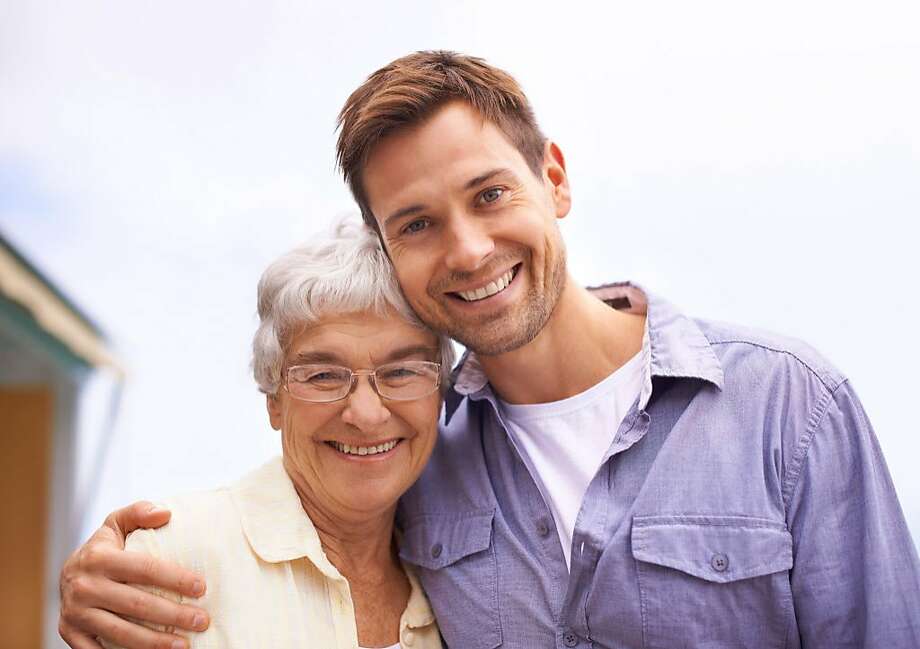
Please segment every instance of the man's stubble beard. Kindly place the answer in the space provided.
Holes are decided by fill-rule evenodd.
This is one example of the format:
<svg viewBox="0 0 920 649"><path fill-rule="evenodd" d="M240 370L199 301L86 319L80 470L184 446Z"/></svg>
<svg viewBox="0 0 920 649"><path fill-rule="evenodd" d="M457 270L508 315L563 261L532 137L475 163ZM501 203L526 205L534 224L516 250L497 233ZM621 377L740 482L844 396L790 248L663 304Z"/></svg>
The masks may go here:
<svg viewBox="0 0 920 649"><path fill-rule="evenodd" d="M531 285L523 302L512 306L512 310L522 310L510 316L504 313L479 323L464 324L456 322L438 323L429 323L433 328L444 330L446 334L480 356L495 356L516 350L526 345L536 338L550 319L565 287L567 275L565 251L560 237L556 242L559 247L556 260L551 270L552 276L547 293L541 294L536 286ZM513 318L516 322L507 322Z"/></svg>

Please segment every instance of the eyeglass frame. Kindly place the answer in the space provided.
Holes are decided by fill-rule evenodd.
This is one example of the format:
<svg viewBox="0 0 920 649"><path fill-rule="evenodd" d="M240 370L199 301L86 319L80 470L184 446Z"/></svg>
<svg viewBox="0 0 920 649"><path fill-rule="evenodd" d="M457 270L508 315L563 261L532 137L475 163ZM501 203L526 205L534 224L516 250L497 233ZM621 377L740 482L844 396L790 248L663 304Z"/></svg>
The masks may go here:
<svg viewBox="0 0 920 649"><path fill-rule="evenodd" d="M369 376L368 383L381 400L403 402L409 402L426 397L436 392L441 384L441 363L436 361L426 361L411 360L386 363L371 370L367 369L354 370L345 366L322 363L312 363L289 366L283 372L283 387L293 399L307 403L325 404L334 403L348 398L354 391L357 385L358 377L363 376ZM318 401L297 396L289 390L288 385L291 370L310 367L319 367L346 370L350 375L350 381L348 389L342 395L334 399ZM403 365L408 363L417 363L429 366L434 366L436 379L434 385L430 391L423 394L409 398L397 398L386 396L380 392L377 383L377 372L382 368Z"/></svg>

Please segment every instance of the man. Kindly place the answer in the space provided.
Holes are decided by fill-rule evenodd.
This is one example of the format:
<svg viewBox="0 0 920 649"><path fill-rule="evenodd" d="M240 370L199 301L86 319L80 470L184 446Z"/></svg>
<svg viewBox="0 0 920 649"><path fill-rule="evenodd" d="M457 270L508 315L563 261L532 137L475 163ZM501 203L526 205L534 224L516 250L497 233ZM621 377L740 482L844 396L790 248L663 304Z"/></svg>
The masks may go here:
<svg viewBox="0 0 920 649"><path fill-rule="evenodd" d="M416 566L449 646L462 648L529 647L758 647L920 647L920 568L875 437L849 384L833 367L802 343L746 329L691 320L634 285L614 283L589 293L568 276L557 220L568 215L571 199L563 152L540 133L527 99L511 77L477 59L444 52L420 52L396 61L374 74L350 97L340 116L339 163L367 222L378 231L409 303L426 323L451 335L472 350L456 368L439 444L423 477L401 502L402 559ZM127 623L113 612L187 629L202 628L205 613L146 596L116 582L151 583L193 596L203 591L202 580L176 566L126 556L120 551L126 531L163 523L168 514L138 505L114 513L94 538L72 556L62 574L62 634L75 648L94 647L92 635L107 636L129 647L169 646L175 638Z"/></svg>

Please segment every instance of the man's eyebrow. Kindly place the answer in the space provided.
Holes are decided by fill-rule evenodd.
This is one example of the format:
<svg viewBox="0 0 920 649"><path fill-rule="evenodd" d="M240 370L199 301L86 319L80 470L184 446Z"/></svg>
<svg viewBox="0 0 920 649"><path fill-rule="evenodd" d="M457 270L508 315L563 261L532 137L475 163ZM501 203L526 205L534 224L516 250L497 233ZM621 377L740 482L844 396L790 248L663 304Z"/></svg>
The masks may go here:
<svg viewBox="0 0 920 649"><path fill-rule="evenodd" d="M480 175L470 180L465 184L464 189L467 190L474 188L500 175L510 176L513 180L518 177L509 169L505 168L495 168Z"/></svg>
<svg viewBox="0 0 920 649"><path fill-rule="evenodd" d="M395 350L384 357L383 362L386 363L406 359L412 356L422 356L428 359L433 358L437 360L439 349L427 345L409 345Z"/></svg>
<svg viewBox="0 0 920 649"><path fill-rule="evenodd" d="M402 208L384 218L384 225L394 220L423 211L427 207L422 204L416 204Z"/></svg>

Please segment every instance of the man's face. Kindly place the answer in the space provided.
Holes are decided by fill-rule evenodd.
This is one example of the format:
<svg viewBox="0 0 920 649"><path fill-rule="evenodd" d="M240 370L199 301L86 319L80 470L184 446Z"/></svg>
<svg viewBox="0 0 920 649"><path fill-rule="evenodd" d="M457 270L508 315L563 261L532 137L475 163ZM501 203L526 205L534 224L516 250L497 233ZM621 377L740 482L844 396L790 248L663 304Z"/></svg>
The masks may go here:
<svg viewBox="0 0 920 649"><path fill-rule="evenodd" d="M547 145L541 177L536 177L520 153L494 124L485 120L465 102L457 101L447 104L422 123L384 138L373 150L363 171L364 188L394 266L401 288L418 316L434 329L441 330L483 356L512 351L530 342L546 324L566 282L565 252L555 219L566 216L571 201L561 153L554 145Z"/></svg>

